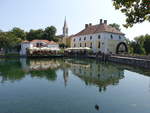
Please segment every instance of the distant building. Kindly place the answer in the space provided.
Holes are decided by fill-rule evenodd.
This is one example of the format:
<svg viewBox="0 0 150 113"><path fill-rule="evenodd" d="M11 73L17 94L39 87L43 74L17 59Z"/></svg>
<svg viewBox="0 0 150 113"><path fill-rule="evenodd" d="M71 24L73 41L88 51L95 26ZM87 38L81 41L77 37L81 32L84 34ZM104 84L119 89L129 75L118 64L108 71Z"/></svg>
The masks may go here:
<svg viewBox="0 0 150 113"><path fill-rule="evenodd" d="M62 35L58 35L57 37L58 37L62 40L59 40L60 45L61 44L65 44L67 47L71 47L71 39L73 35L69 36L68 31L69 33L69 30L66 18L65 16L64 25L62 29Z"/></svg>
<svg viewBox="0 0 150 113"><path fill-rule="evenodd" d="M100 23L97 25L92 25L91 23L89 24L85 24L85 29L84 29L78 33L73 36L71 40L71 47L90 47L93 51L94 52L110 53L127 52L127 47L125 43L125 34L108 25L107 24L107 20L104 20L104 23L102 19L100 19Z"/></svg>
<svg viewBox="0 0 150 113"><path fill-rule="evenodd" d="M22 42L21 45L20 55L26 55L27 53L27 49L30 48L36 47L39 48L43 47L54 48L59 49L59 44L57 44L57 43L53 41L43 40L36 40L28 41L26 40Z"/></svg>

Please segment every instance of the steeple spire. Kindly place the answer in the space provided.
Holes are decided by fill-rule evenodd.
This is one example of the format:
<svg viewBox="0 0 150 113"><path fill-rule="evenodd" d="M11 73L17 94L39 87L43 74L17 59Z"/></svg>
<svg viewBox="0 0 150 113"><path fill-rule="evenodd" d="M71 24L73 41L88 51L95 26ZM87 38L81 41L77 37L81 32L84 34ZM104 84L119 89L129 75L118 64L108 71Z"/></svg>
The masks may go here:
<svg viewBox="0 0 150 113"><path fill-rule="evenodd" d="M66 17L65 17L63 29L63 36L66 37L68 36L68 27L66 19Z"/></svg>

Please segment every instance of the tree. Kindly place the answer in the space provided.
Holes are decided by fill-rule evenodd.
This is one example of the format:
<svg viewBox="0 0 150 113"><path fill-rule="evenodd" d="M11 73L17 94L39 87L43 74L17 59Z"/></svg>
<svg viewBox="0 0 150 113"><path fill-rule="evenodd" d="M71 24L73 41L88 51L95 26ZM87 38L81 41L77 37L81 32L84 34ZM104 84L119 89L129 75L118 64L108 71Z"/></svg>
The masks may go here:
<svg viewBox="0 0 150 113"><path fill-rule="evenodd" d="M56 32L56 28L54 26L50 26L50 27L45 28L44 33L44 38L48 40L54 40Z"/></svg>
<svg viewBox="0 0 150 113"><path fill-rule="evenodd" d="M21 28L14 27L10 32L16 36L17 37L23 40L25 40L26 35L24 31L25 30L19 29Z"/></svg>
<svg viewBox="0 0 150 113"><path fill-rule="evenodd" d="M145 40L143 45L145 49L146 53L146 54L150 54L150 35L146 34L148 35L145 35Z"/></svg>
<svg viewBox="0 0 150 113"><path fill-rule="evenodd" d="M140 54L145 54L145 51L143 47L138 43L134 41L133 40L130 44L131 49L132 48L133 53Z"/></svg>
<svg viewBox="0 0 150 113"><path fill-rule="evenodd" d="M119 31L121 31L120 27L121 26L115 23L111 24L108 25L115 28Z"/></svg>
<svg viewBox="0 0 150 113"><path fill-rule="evenodd" d="M0 33L0 48L6 49L5 50L7 53L7 50L10 50L17 47L19 44L20 46L21 39L17 37L16 38L16 34L15 36L12 32L4 32Z"/></svg>
<svg viewBox="0 0 150 113"><path fill-rule="evenodd" d="M150 22L150 4L149 0L113 0L113 4L115 7L115 9L119 10L126 15L127 19L126 17L126 24L123 26L128 27L132 27L134 24L139 23L146 21L146 20Z"/></svg>
<svg viewBox="0 0 150 113"><path fill-rule="evenodd" d="M30 40L39 39L44 39L44 31L42 29L34 30L31 29L27 34L26 39L32 41Z"/></svg>

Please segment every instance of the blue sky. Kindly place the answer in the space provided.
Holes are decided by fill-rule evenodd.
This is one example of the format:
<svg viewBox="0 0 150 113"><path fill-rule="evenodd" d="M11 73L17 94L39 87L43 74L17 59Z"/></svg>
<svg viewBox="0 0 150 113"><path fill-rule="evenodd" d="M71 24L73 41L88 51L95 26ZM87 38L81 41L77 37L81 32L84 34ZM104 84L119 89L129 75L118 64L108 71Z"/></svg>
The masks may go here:
<svg viewBox="0 0 150 113"><path fill-rule="evenodd" d="M48 26L54 25L57 29L57 34L62 34L62 29L65 16L67 17L67 21L69 28L69 34L74 34L78 32L83 29L85 24L87 23L98 24L100 18L108 20L108 23L117 23L121 25L126 22L125 21L125 16L119 11L115 10L112 4L111 0L0 0L0 29L6 31L10 30L14 27L19 27L27 31L31 29L35 29L44 28ZM144 22L144 23L136 25L132 28L127 29L122 27L122 32L124 32L128 38L133 39L133 37L144 34L149 33L150 35L150 23L146 22Z"/></svg>

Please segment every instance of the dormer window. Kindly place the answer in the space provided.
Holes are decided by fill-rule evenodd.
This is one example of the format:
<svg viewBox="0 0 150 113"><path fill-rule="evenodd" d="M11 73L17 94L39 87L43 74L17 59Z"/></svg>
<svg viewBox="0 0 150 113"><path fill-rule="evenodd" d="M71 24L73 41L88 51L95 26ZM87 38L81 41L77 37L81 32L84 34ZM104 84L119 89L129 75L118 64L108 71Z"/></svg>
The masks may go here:
<svg viewBox="0 0 150 113"><path fill-rule="evenodd" d="M111 35L111 39L113 39L113 35Z"/></svg>

